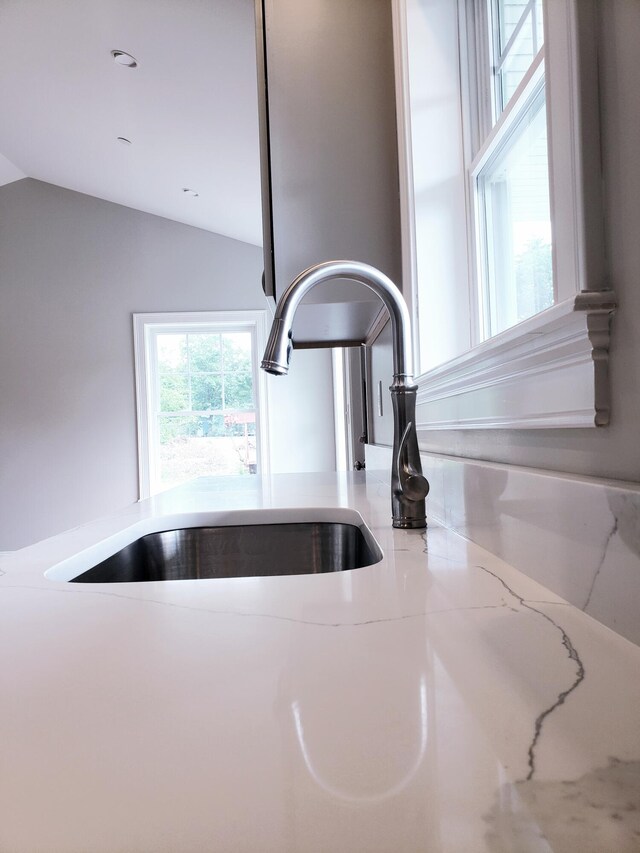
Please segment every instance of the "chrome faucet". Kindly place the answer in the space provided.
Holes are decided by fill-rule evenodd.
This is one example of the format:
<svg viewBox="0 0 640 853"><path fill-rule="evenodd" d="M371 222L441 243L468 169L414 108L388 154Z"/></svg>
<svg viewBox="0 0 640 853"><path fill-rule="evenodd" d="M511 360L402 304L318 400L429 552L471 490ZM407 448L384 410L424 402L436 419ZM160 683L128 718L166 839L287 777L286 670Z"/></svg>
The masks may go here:
<svg viewBox="0 0 640 853"><path fill-rule="evenodd" d="M401 293L389 278L372 266L358 262L338 260L317 264L302 272L289 286L279 300L261 367L273 375L284 375L288 373L292 347L293 322L296 311L304 296L316 285L335 278L349 279L363 284L378 295L387 308L391 319L393 346L393 381L390 387L394 418L394 435L391 480L392 523L394 528L413 529L426 527L425 498L429 490L429 483L422 473L415 422L416 387L413 383L412 358L410 344L410 321L408 309Z"/></svg>

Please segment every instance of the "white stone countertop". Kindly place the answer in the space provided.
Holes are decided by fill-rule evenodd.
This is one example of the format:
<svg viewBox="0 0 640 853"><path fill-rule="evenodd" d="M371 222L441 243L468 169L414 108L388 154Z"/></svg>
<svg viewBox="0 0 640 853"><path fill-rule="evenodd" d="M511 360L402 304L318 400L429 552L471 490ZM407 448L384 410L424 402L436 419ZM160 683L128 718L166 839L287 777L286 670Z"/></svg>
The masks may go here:
<svg viewBox="0 0 640 853"><path fill-rule="evenodd" d="M226 480L201 480L15 553L3 560L0 581L1 680L0 849L3 853L188 853L418 853L625 853L640 850L640 649L487 552L442 527L430 526L427 533L391 530L389 490L374 474L297 475ZM300 576L112 584L70 584L44 574L58 563L107 555L135 524L162 529L163 516L281 507L349 507L359 512L385 553L381 563L347 572Z"/></svg>

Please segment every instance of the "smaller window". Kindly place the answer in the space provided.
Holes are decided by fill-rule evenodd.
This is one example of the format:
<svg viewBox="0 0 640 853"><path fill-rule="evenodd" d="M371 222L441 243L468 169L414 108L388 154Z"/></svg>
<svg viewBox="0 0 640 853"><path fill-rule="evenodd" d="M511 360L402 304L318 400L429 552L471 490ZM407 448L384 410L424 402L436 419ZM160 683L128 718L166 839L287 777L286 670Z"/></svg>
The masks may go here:
<svg viewBox="0 0 640 853"><path fill-rule="evenodd" d="M264 451L261 430L260 403L262 397L256 358L264 345L264 318L261 312L241 312L232 315L224 314L175 315L134 315L138 396L141 496L151 495L201 476L252 475L264 468Z"/></svg>

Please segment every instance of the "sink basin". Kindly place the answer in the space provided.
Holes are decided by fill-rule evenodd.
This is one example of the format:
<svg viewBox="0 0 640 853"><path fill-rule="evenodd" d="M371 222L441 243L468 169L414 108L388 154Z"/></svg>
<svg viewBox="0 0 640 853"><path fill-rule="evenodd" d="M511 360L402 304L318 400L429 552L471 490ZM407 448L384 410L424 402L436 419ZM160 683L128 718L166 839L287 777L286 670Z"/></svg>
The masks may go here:
<svg viewBox="0 0 640 853"><path fill-rule="evenodd" d="M67 580L76 583L112 583L213 578L229 578L324 573L360 568L379 562L383 553L366 527L341 521L304 521L287 523L198 526L152 532L142 536L80 574Z"/></svg>

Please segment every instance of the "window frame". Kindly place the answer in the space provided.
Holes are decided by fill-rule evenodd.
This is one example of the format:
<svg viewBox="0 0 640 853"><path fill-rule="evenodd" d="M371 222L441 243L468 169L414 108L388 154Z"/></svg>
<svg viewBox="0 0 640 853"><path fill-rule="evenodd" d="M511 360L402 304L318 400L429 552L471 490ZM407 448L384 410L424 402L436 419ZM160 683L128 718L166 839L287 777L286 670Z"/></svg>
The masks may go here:
<svg viewBox="0 0 640 853"><path fill-rule="evenodd" d="M437 365L418 376L418 430L451 429L586 427L606 425L609 419L608 361L610 320L617 304L606 277L604 252L597 68L597 4L592 0L545 0L544 64L549 156L554 281L558 290L557 304L481 342L480 315L472 177L468 172L466 182L468 277L468 304L460 307L470 316L468 349L444 364ZM414 206L411 93L407 7L413 0L392 0L396 54L404 277L403 287L414 307L419 303ZM489 74L468 73L465 61L476 68L491 61L488 39L477 41L474 28L488 28L488 9L483 2L474 13L474 0L458 0L458 53L463 153L468 165L482 130L490 126L493 83ZM484 150L503 124L504 113L487 139ZM414 328L417 355L420 329ZM481 150L472 165L477 169Z"/></svg>
<svg viewBox="0 0 640 853"><path fill-rule="evenodd" d="M133 313L134 356L136 395L139 500L148 498L159 491L153 488L159 477L156 470L157 450L157 431L154 426L153 389L150 379L157 374L157 364L155 350L152 344L157 333L168 332L183 333L245 331L251 333L254 356L253 375L255 395L258 475L268 476L270 469L268 399L268 386L265 372L259 369L259 360L266 344L267 332L267 320L266 311L240 311Z"/></svg>

